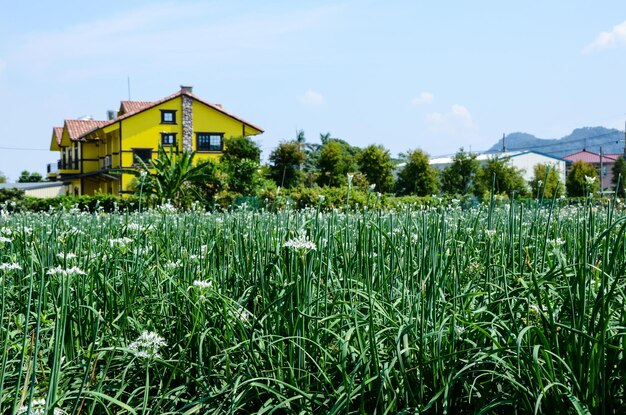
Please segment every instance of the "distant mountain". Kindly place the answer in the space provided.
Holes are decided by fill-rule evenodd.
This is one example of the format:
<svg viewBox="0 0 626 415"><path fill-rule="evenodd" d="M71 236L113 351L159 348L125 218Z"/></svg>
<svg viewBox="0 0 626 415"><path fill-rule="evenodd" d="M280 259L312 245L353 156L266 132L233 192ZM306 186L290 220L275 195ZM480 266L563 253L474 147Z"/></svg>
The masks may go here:
<svg viewBox="0 0 626 415"><path fill-rule="evenodd" d="M546 139L538 138L530 134L518 132L509 134L505 138L505 143L506 151L527 150L531 150L558 157L562 157L585 149L592 152L599 153L601 145L603 154L617 153L624 154L624 132L616 129L610 129L603 127L584 127L576 129L570 134L559 139ZM497 152L502 151L503 146L502 139L501 139L487 151L492 152Z"/></svg>

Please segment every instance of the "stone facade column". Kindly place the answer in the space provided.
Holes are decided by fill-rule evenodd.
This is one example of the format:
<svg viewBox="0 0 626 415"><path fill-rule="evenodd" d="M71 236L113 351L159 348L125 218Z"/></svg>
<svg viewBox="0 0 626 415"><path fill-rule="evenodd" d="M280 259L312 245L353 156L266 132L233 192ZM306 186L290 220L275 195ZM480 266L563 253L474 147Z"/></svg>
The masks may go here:
<svg viewBox="0 0 626 415"><path fill-rule="evenodd" d="M183 150L192 151L193 149L193 99L189 96L183 93L182 96L182 142Z"/></svg>

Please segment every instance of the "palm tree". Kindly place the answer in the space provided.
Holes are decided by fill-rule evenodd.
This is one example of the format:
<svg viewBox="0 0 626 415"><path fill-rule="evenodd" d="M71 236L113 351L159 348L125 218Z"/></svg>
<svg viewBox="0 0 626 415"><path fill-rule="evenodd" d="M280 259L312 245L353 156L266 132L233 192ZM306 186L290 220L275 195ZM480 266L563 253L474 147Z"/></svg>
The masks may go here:
<svg viewBox="0 0 626 415"><path fill-rule="evenodd" d="M207 186L213 188L216 192L221 186L221 182L218 176L216 164L211 161L203 161L194 165L195 152L186 150L180 153L171 149L167 153L163 147L159 146L157 158L150 160L149 165L138 158L139 169L133 172L140 177L140 187L138 191L153 196L159 204L169 202L178 207L187 207L192 201L205 199L207 195Z"/></svg>

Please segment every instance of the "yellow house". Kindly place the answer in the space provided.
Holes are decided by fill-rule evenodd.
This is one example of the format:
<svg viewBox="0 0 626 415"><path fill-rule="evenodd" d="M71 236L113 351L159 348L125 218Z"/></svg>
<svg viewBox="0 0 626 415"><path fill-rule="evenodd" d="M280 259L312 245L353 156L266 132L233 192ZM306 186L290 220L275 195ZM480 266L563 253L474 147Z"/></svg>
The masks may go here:
<svg viewBox="0 0 626 415"><path fill-rule="evenodd" d="M139 101L122 101L117 116L110 111L108 121L98 121L90 119L65 120L63 127L54 127L51 141L50 150L60 152L60 158L57 163L48 165L48 179L59 180L70 183L68 194L77 195L91 195L101 193L122 195L132 192L131 184L135 175L123 172L136 167L137 158L147 162L157 155L158 146L196 151L196 161L219 158L224 148L224 138L262 134L262 129L224 110L221 105L209 103L193 94L192 87L182 86L180 91L155 102Z"/></svg>

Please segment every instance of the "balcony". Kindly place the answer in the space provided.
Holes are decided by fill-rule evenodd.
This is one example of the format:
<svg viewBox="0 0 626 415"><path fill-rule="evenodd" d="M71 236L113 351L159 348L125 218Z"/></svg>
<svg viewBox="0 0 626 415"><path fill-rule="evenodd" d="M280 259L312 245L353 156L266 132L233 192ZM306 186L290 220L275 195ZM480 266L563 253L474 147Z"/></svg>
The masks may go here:
<svg viewBox="0 0 626 415"><path fill-rule="evenodd" d="M107 155L102 159L100 159L100 168L103 169L108 169L112 168L112 159L111 155Z"/></svg>
<svg viewBox="0 0 626 415"><path fill-rule="evenodd" d="M55 163L49 163L47 166L47 172L48 176L55 176L61 174L71 174L78 173L79 169L79 165L78 160L74 161L70 159L66 161L62 160L59 160Z"/></svg>
<svg viewBox="0 0 626 415"><path fill-rule="evenodd" d="M48 163L47 166L47 172L48 176L55 175L56 175L59 173L60 167L60 159L59 161L52 163Z"/></svg>

